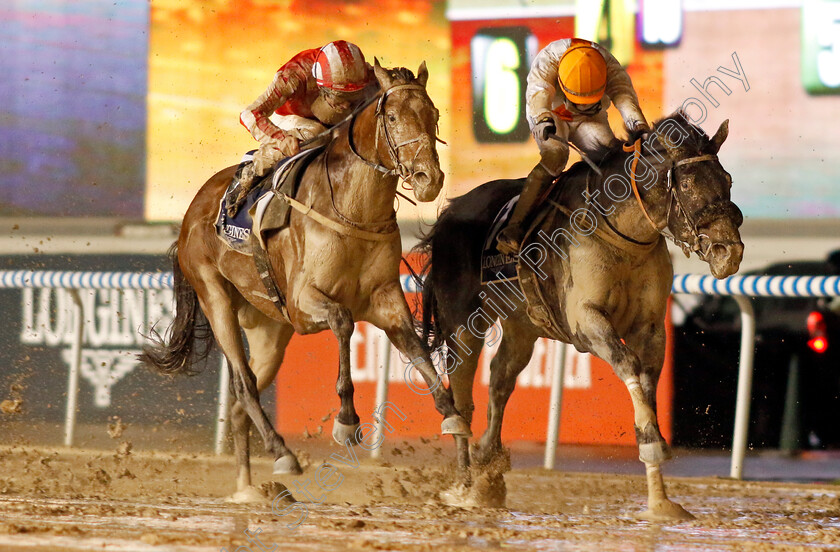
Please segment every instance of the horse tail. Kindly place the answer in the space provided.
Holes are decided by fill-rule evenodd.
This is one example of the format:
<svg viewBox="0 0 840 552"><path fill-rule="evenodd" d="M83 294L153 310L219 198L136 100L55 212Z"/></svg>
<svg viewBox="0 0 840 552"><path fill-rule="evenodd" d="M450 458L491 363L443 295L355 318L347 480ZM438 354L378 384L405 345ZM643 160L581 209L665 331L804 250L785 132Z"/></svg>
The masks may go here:
<svg viewBox="0 0 840 552"><path fill-rule="evenodd" d="M426 260L420 274L422 278L422 315L420 327L422 337L433 351L442 346L447 336L459 326L467 324L470 315L481 308L481 258L483 246L496 215L505 203L522 190L523 180L497 180L480 186L461 196L451 199L429 231L413 250L426 256Z"/></svg>
<svg viewBox="0 0 840 552"><path fill-rule="evenodd" d="M443 334L440 323L440 313L437 299L435 274L432 253L437 223L421 240L412 250L425 256L425 260L419 274L412 272L412 276L418 288L422 290L420 305L423 307L418 328L422 339L432 351L438 348L443 344ZM415 310L415 321L418 315Z"/></svg>
<svg viewBox="0 0 840 552"><path fill-rule="evenodd" d="M173 266L174 293L176 302L175 316L167 332L162 337L153 327L147 337L151 344L144 346L137 360L163 374L170 375L181 374L194 375L200 372L214 345L213 333L208 320L202 310L195 290L183 275L178 259L177 240L170 248L168 254ZM195 368L200 363L200 369Z"/></svg>

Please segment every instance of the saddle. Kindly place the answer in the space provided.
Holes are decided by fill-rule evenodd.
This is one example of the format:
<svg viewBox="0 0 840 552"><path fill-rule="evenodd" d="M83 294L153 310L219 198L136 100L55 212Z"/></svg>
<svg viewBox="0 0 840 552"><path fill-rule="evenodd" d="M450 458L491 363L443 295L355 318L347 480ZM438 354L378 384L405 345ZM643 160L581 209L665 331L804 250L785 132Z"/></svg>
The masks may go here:
<svg viewBox="0 0 840 552"><path fill-rule="evenodd" d="M506 226L519 198L518 194L506 202L501 208L491 224L482 249L481 260L481 285L513 285L519 288L526 301L526 312L533 323L545 330L546 334L555 339L568 340L566 333L554 317L550 304L551 300L545 292L543 279L536 272L530 264L517 255L508 255L498 251L496 238L499 232ZM549 185L538 201L537 206L525 221L525 231L522 242L522 252L535 241L538 230L553 222L557 216L566 217L567 210L557 202L557 196L568 173L564 172Z"/></svg>
<svg viewBox="0 0 840 552"><path fill-rule="evenodd" d="M516 267L519 260L518 255L505 254L499 251L497 245L497 238L500 232L506 227L519 199L520 195L516 195L503 205L494 219L490 227L482 249L481 260L481 285L519 279ZM526 231L523 237L527 237L538 223L545 218L546 202L554 190L559 187L564 178L564 172L560 176L556 177L537 200L536 206L526 218L524 224Z"/></svg>
<svg viewBox="0 0 840 552"><path fill-rule="evenodd" d="M252 161L254 151L247 153L243 158L233 178L221 200L215 225L217 235L232 249L248 255L253 255L252 234L258 238L259 244L264 244L264 232L285 228L288 224L291 208L288 202L276 198L280 194L295 198L302 173L323 147L319 147L302 151L292 157L282 160L275 165L274 169L256 182L233 218L227 216L227 203L229 198L234 196L243 167Z"/></svg>

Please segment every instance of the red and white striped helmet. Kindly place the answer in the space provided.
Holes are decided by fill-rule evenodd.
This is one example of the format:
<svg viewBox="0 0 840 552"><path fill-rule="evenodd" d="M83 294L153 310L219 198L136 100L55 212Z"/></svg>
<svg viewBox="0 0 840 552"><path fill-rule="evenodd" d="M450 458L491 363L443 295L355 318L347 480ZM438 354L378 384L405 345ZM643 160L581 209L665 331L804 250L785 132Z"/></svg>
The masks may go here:
<svg viewBox="0 0 840 552"><path fill-rule="evenodd" d="M325 87L333 90L349 92L359 90L368 84L369 77L367 64L361 51L357 45L341 40L329 43L321 48L312 69L313 74L319 87Z"/></svg>

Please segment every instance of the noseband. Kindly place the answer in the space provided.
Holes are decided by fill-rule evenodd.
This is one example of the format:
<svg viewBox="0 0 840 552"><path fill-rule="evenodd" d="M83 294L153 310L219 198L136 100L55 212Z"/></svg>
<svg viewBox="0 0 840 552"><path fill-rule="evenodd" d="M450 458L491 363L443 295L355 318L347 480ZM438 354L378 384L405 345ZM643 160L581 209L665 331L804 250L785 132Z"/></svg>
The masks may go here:
<svg viewBox="0 0 840 552"><path fill-rule="evenodd" d="M400 90L421 90L425 92L425 87L417 84L400 84L392 87L382 93L377 102L375 116L377 121L375 137L375 151L379 151L380 134L384 135L385 140L387 144L389 157L394 167L393 169L389 169L378 162L370 162L358 153L353 142L353 126L355 122L355 117L351 122L349 133L350 150L365 164L386 175L396 175L403 179L410 186L416 172L408 168L399 158L399 148L423 140L422 135L400 143L396 143L386 122L384 109L386 101L391 94ZM415 157L420 150L418 147Z"/></svg>
<svg viewBox="0 0 840 552"><path fill-rule="evenodd" d="M701 238L710 236L699 232L698 228L700 220L698 213L690 214L686 208L681 193L675 183L677 179L675 172L677 167L704 161L717 161L718 157L714 154L708 154L696 156L674 161L667 171L666 188L668 195L668 203L665 222L660 225L654 222L641 198L636 178L636 169L641 153L641 137L632 146L624 145L622 149L626 152L634 151L631 169L631 184L634 195L645 217L655 230L681 247L687 255L691 251L698 252L701 258L705 258L712 241L707 240L708 245L705 251L701 249ZM678 238L669 230L672 208L675 202L677 214L683 219L691 237L691 243Z"/></svg>

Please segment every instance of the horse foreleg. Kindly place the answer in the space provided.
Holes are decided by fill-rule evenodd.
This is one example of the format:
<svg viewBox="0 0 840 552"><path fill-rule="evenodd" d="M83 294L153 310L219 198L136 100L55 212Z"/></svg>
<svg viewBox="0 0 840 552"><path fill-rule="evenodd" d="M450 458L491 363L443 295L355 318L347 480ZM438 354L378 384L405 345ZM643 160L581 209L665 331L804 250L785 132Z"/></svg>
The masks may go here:
<svg viewBox="0 0 840 552"><path fill-rule="evenodd" d="M642 516L660 519L685 519L691 516L682 507L669 501L665 494L659 466L662 462L671 457L668 446L660 432L655 411L655 402L650 400L650 394L643 391L641 382L642 370L642 362L633 349L623 342L605 315L597 308L587 307L578 323L578 339L588 343L592 352L610 364L618 377L625 383L631 398L634 410L634 424L640 460L646 465L649 494L649 508ZM645 334L643 339L649 341L634 348L640 352L653 351L645 353L645 358L648 363L654 363L653 357L657 355L660 366L664 358L664 329L661 336L657 332Z"/></svg>
<svg viewBox="0 0 840 552"><path fill-rule="evenodd" d="M354 324L352 314L349 309L337 303L331 303L328 307L329 312L328 319L329 326L338 339L339 345L339 370L336 385L336 391L340 399L340 408L333 425L332 435L337 444L344 445L348 440L351 445L357 445L357 431L360 426L360 419L355 409L354 400L354 387L351 377L350 342L354 329Z"/></svg>
<svg viewBox="0 0 840 552"><path fill-rule="evenodd" d="M452 391L444 386L432 363L429 351L415 332L410 311L398 282L378 290L372 295L370 311L367 319L376 326L383 330L393 345L411 361L405 370L405 381L414 392L420 395L432 394L437 411L445 417L441 425L441 433L466 437L472 436L469 425L455 407ZM412 367L418 369L429 390L418 389L411 383L410 371Z"/></svg>
<svg viewBox="0 0 840 552"><path fill-rule="evenodd" d="M639 353L641 364L641 372L639 376L639 384L645 400L651 407L656 416L656 392L665 357L665 346L666 340L664 324L646 325L644 331L627 338L627 344ZM693 519L693 516L678 504L671 501L667 496L660 466L661 462L671 457L670 450L664 440L653 445L653 451L645 461L648 492L648 509L638 516L644 519Z"/></svg>
<svg viewBox="0 0 840 552"><path fill-rule="evenodd" d="M480 465L487 465L503 451L501 436L504 412L507 403L515 387L517 377L527 365L532 355L534 344L539 336L532 331L507 319L502 323L503 335L498 351L490 366L491 373L490 378L488 412L488 426L473 453L473 459Z"/></svg>
<svg viewBox="0 0 840 552"><path fill-rule="evenodd" d="M330 328L338 340L339 348L339 367L336 385L336 391L340 399L340 408L334 420L332 433L333 439L342 446L349 440L351 445L358 444L357 434L360 419L354 405L354 387L351 377L350 342L354 329L354 322L352 312L316 288L311 286L305 288L300 294L298 301L299 308L309 317L312 325L318 327L325 325Z"/></svg>

